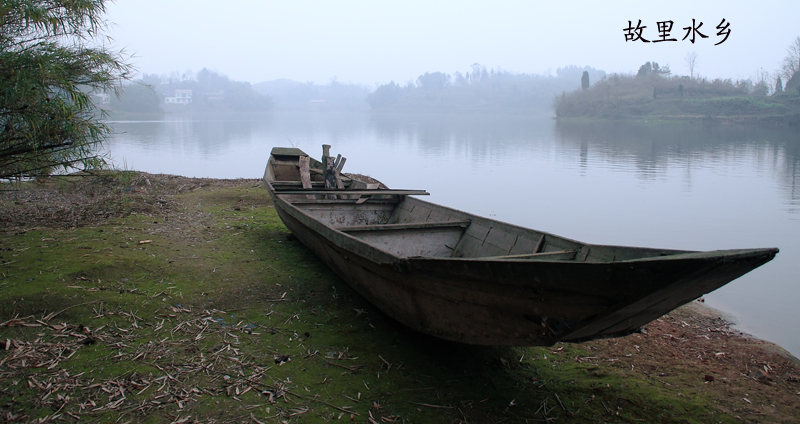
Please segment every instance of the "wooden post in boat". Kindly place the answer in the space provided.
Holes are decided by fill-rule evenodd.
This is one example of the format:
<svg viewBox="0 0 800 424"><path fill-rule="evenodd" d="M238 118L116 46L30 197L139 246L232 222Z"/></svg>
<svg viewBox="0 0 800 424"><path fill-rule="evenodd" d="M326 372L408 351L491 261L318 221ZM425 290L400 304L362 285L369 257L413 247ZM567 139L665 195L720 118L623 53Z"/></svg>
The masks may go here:
<svg viewBox="0 0 800 424"><path fill-rule="evenodd" d="M310 189L313 187L311 182L310 175L310 156L301 156L298 158L299 162L300 179L301 179L302 188L306 189ZM316 197L312 195L306 195L306 199L313 199Z"/></svg>
<svg viewBox="0 0 800 424"><path fill-rule="evenodd" d="M334 165L334 171L336 184L336 188L340 189L344 189L344 184L341 178L341 171L347 159L341 156L342 155L337 155L336 161Z"/></svg>
<svg viewBox="0 0 800 424"><path fill-rule="evenodd" d="M341 154L337 154L337 156L334 162L334 167L337 168L338 168L340 162L342 158L342 156Z"/></svg>
<svg viewBox="0 0 800 424"><path fill-rule="evenodd" d="M323 171L323 181L327 182L327 171L328 169L327 164L327 160L330 156L330 150L331 146L326 144L322 144L323 152L321 159L321 160ZM328 188L327 185L326 188Z"/></svg>
<svg viewBox="0 0 800 424"><path fill-rule="evenodd" d="M326 189L337 188L336 176L335 167L335 158L330 157L330 145L323 144L323 154L322 159L323 171L323 175L324 185ZM331 199L335 199L337 196L328 195L327 198Z"/></svg>

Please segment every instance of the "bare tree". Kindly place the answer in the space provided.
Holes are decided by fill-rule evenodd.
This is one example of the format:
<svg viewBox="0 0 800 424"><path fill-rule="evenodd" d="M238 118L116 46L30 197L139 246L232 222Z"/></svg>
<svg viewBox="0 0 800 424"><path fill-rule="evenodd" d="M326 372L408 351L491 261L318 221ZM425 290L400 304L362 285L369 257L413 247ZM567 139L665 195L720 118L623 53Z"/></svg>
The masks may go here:
<svg viewBox="0 0 800 424"><path fill-rule="evenodd" d="M694 70L698 67L697 62L697 60L698 56L696 51L688 52L684 59L688 68L689 68L690 72L690 78L693 78Z"/></svg>
<svg viewBox="0 0 800 424"><path fill-rule="evenodd" d="M800 35L787 47L787 55L784 59L782 64L780 73L787 82L788 82L797 71L800 71Z"/></svg>
<svg viewBox="0 0 800 424"><path fill-rule="evenodd" d="M760 68L755 72L755 81L753 94L761 96L765 96L771 94L771 90L774 88L769 84L770 78L770 73Z"/></svg>

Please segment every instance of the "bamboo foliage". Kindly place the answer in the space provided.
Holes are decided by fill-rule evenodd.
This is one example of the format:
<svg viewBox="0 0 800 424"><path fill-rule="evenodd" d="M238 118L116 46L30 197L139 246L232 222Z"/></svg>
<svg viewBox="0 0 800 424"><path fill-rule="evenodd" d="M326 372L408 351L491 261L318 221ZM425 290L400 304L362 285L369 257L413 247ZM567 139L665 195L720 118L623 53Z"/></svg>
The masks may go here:
<svg viewBox="0 0 800 424"><path fill-rule="evenodd" d="M120 82L130 76L133 68L124 61L124 52L111 50L108 46L111 40L101 35L107 24L104 18L106 0L4 0L0 6L0 178L5 179L48 174L58 167L84 169L103 165L102 159L97 156L97 147L109 133L109 128L100 121L105 115L94 107L90 96L97 93L116 93Z"/></svg>

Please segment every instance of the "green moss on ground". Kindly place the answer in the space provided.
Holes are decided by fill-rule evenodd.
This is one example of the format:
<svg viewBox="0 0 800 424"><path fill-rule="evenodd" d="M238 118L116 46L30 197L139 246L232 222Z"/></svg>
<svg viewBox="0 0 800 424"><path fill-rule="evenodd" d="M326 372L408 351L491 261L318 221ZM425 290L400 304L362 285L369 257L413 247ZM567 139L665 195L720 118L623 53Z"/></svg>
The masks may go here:
<svg viewBox="0 0 800 424"><path fill-rule="evenodd" d="M56 213L36 226L5 223L0 245L0 337L6 350L0 351L0 419L7 421L162 422L486 422L738 422L734 415L715 408L716 395L686 389L631 370L610 342L535 348L508 348L469 346L433 339L396 324L357 295L292 236L280 222L265 190L254 180L224 181L198 180L137 174L120 176L97 194L102 204L125 205L98 222L93 219L70 228ZM38 198L17 193L0 199L1 207L13 212ZM63 193L75 189L75 184L52 181L43 186L32 183L21 190L54 190ZM145 208L151 198L161 198L168 207ZM81 191L94 185L84 181Z"/></svg>

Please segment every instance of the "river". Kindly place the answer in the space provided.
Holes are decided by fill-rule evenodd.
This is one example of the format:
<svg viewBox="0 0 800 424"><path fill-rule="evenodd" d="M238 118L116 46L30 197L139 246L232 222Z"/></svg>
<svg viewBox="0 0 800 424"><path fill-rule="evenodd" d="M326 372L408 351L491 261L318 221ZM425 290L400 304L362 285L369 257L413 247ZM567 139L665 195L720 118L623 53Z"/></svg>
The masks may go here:
<svg viewBox="0 0 800 424"><path fill-rule="evenodd" d="M780 247L781 253L771 262L705 297L708 305L733 315L741 330L773 342L800 356L800 284L800 127L747 126L719 123L649 122L558 122L546 116L492 115L384 115L365 113L276 112L258 115L171 117L132 121L109 121L115 134L104 146L115 166L149 172L213 178L260 178L272 146L297 146L315 157L321 156L321 144L332 144L332 152L348 158L344 170L373 176L393 188L427 189L432 202L591 243L697 250L763 247Z"/></svg>

